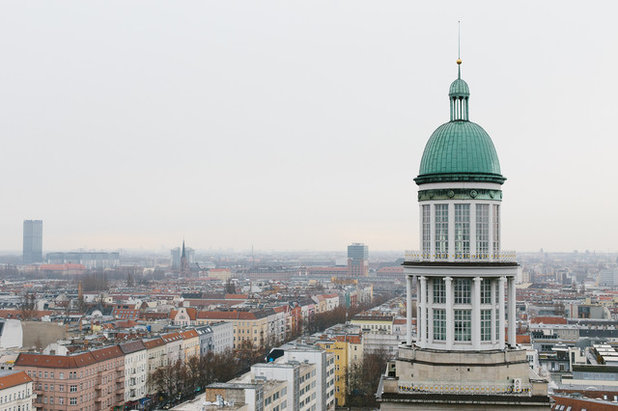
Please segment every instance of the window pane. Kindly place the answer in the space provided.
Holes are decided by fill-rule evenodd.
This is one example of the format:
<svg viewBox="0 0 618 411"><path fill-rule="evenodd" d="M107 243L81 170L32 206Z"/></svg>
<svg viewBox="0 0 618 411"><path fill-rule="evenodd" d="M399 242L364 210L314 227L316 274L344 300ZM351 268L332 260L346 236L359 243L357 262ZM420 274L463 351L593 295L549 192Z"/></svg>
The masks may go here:
<svg viewBox="0 0 618 411"><path fill-rule="evenodd" d="M483 279L482 278L481 287L481 294L480 298L481 300L481 304L491 304L491 280L487 278Z"/></svg>
<svg viewBox="0 0 618 411"><path fill-rule="evenodd" d="M455 259L465 259L469 258L470 246L470 204L455 204Z"/></svg>
<svg viewBox="0 0 618 411"><path fill-rule="evenodd" d="M471 279L455 279L454 290L454 294L455 304L471 304Z"/></svg>
<svg viewBox="0 0 618 411"><path fill-rule="evenodd" d="M491 341L491 310L481 310L481 341Z"/></svg>
<svg viewBox="0 0 618 411"><path fill-rule="evenodd" d="M448 255L448 204L435 204L435 228L436 232L435 245L436 259L446 259Z"/></svg>
<svg viewBox="0 0 618 411"><path fill-rule="evenodd" d="M500 212L499 205L494 205L493 208L493 247L494 253L497 257L499 253L500 249Z"/></svg>
<svg viewBox="0 0 618 411"><path fill-rule="evenodd" d="M422 252L424 256L429 256L430 252L430 245L431 241L430 236L431 225L430 216L430 205L423 205L422 208Z"/></svg>
<svg viewBox="0 0 618 411"><path fill-rule="evenodd" d="M479 259L487 259L489 256L489 204L476 204L476 251Z"/></svg>
<svg viewBox="0 0 618 411"><path fill-rule="evenodd" d="M454 310L454 315L455 319L454 324L454 341L471 341L471 310Z"/></svg>
<svg viewBox="0 0 618 411"><path fill-rule="evenodd" d="M433 303L440 304L446 303L445 302L445 287L444 280L441 278L434 278L432 279L433 283Z"/></svg>
<svg viewBox="0 0 618 411"><path fill-rule="evenodd" d="M446 317L444 309L433 309L433 336L434 340L441 341L446 341Z"/></svg>

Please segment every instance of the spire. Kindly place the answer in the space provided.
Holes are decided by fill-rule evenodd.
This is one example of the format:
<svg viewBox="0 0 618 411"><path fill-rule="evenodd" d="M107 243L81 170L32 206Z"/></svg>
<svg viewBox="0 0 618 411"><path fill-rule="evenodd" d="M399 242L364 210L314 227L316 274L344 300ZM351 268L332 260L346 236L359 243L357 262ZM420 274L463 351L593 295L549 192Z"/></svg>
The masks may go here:
<svg viewBox="0 0 618 411"><path fill-rule="evenodd" d="M184 257L186 257L185 250L185 240L183 239L182 247L182 251L181 258Z"/></svg>
<svg viewBox="0 0 618 411"><path fill-rule="evenodd" d="M450 121L468 121L468 109L469 89L467 84L461 77L461 31L460 29L461 25L459 20L458 23L458 57L456 61L458 68L458 78L451 84L449 92L450 106Z"/></svg>
<svg viewBox="0 0 618 411"><path fill-rule="evenodd" d="M461 20L459 20L458 23L458 57L456 63L457 61L458 69L458 79L461 79L461 62L462 64L461 55Z"/></svg>

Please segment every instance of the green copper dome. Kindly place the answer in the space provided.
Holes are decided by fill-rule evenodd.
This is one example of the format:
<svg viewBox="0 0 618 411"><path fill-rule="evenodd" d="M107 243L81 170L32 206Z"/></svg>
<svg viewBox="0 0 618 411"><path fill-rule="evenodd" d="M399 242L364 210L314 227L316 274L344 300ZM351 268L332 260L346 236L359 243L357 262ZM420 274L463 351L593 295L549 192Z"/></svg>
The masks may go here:
<svg viewBox="0 0 618 411"><path fill-rule="evenodd" d="M451 84L449 92L449 96L466 96L466 97L470 95L469 88L466 82L462 79L458 78Z"/></svg>
<svg viewBox="0 0 618 411"><path fill-rule="evenodd" d="M501 175L499 159L491 138L481 126L468 120L469 87L460 77L451 84L449 92L449 97L451 104L451 121L438 127L431 136L425 147L421 162L419 176L414 180L418 185L427 183L465 181L488 182L501 184L507 179Z"/></svg>

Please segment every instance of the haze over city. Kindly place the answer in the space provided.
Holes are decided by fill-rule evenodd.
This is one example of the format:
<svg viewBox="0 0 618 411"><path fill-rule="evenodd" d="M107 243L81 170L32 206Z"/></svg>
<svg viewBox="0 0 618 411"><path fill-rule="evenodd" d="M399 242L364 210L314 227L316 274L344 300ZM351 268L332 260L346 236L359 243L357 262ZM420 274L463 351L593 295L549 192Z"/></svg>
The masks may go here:
<svg viewBox="0 0 618 411"><path fill-rule="evenodd" d="M411 2L159 2L36 2L12 1L0 5L0 129L2 136L3 211L0 215L0 250L20 250L23 219L43 219L45 250L141 248L167 250L185 238L195 248L343 250L348 243L361 240L375 250L418 249L418 214L416 177L423 148L436 126L449 120L448 85L457 76L457 20L462 20L462 71L470 87L470 120L481 124L492 137L506 178L503 219L505 249L570 251L581 250L615 251L618 193L615 188L617 139L612 135L618 102L614 97L617 41L614 18L618 6L608 1L594 8L575 2L518 2L516 8L493 2L445 2L417 5Z"/></svg>

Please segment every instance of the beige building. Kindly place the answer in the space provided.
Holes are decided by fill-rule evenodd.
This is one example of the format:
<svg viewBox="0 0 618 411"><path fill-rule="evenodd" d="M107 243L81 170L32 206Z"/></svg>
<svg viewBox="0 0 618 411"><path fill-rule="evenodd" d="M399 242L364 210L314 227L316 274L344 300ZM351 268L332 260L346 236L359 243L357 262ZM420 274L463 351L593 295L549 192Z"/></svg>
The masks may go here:
<svg viewBox="0 0 618 411"><path fill-rule="evenodd" d="M247 311L240 311L236 310L228 311L199 311L197 320L198 324L209 324L221 321L231 322L233 326L233 349L239 349L246 347L251 347L254 349L262 348L268 345L272 346L280 342L281 331L277 327L280 321L280 315L270 308L265 310ZM286 324L283 320L283 328Z"/></svg>
<svg viewBox="0 0 618 411"><path fill-rule="evenodd" d="M192 357L200 357L200 344L199 335L194 328L193 329L180 332L182 339L182 348L184 355L184 362L188 361Z"/></svg>

